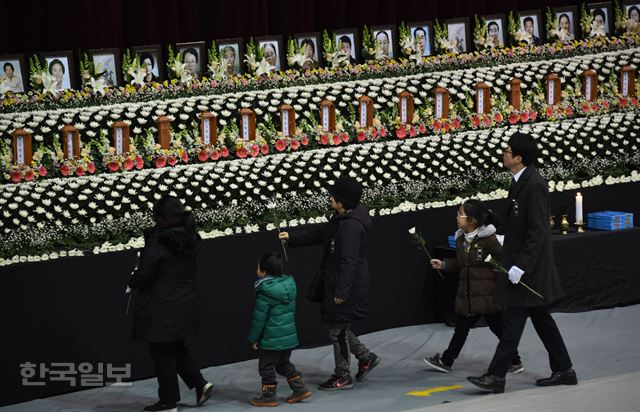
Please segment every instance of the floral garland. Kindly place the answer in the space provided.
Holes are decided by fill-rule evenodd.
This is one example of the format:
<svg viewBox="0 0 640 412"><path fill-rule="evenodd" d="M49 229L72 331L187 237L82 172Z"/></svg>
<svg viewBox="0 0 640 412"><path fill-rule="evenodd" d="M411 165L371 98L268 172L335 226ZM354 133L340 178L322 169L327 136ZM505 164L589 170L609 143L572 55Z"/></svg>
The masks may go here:
<svg viewBox="0 0 640 412"><path fill-rule="evenodd" d="M51 76L44 71L34 75L39 82L33 92L15 94L7 92L0 96L0 112L21 112L42 109L58 109L111 104L123 102L143 102L154 98L173 99L188 96L199 96L231 92L278 88L338 81L377 78L383 76L396 76L482 66L491 67L497 64L541 60L551 58L563 58L586 54L596 51L618 50L637 46L640 42L640 34L631 32L618 37L598 37L574 42L570 44L554 43L537 46L519 46L501 49L494 48L472 53L453 53L423 57L420 62L405 60L384 59L371 64L351 65L344 61L344 57L333 48L334 52L328 62L338 59L341 63L332 63L332 67L307 70L272 71L256 54L260 52L252 42L248 44L247 58L251 57L252 72L242 76L238 75L223 79L200 79L184 85L175 80L160 83L154 82L144 85L144 71L126 49L123 58L123 71L127 85L109 88L103 93L87 90L68 90L52 93L43 92L41 84ZM446 25L437 23L435 29L436 46L443 50L438 39L447 42ZM260 74L256 72L261 67Z"/></svg>
<svg viewBox="0 0 640 412"><path fill-rule="evenodd" d="M155 127L132 127L134 136L145 136L140 155L144 158L144 164L137 158L135 168L172 166L179 162L202 162L221 158L263 155L280 151L275 146L277 132L272 122L276 106L282 102L293 103L296 111L302 114L297 141L301 141L303 134L308 144L292 143L294 147L307 149L328 144L343 144L349 142L349 136L359 137L351 141L359 142L363 135L359 133L353 106L357 96L365 94L374 98L374 107L377 111L375 120L383 125L390 138L404 138L406 131L394 125L397 114L397 98L392 90L406 89L416 96L416 113L426 129L430 129L431 133L446 133L454 131L498 126L504 123L527 122L536 121L539 114L543 120L606 112L613 106L626 109L638 106L638 97L621 98L617 89L616 66L640 60L631 50L559 62L547 61L539 67L515 66L496 67L495 72L469 71L444 72L429 78L425 76L406 77L397 81L389 79L368 82L365 86L358 82L316 87L316 97L304 89L276 91L271 94L259 93L238 96L247 99L238 104L237 98L226 96L224 105L196 105L196 101L186 100L173 103L159 102L156 107L149 105L128 107L98 108L92 112L62 113L35 113L28 116L16 115L10 120L0 118L0 131L13 127L27 127L38 144L49 146L43 135L48 133L53 142L59 135L49 126L74 123L89 139L86 144L96 149L87 155L87 161L94 162L98 171L116 169L103 148L108 147L104 139L95 137L109 133L101 124L111 127L112 121L124 117L129 125L135 122L143 126L155 115L168 115L179 131L170 149L160 149L153 139L157 131ZM219 148L204 148L208 156L196 147L199 136L196 109L202 111L214 110L219 116L219 124L223 126ZM250 147L238 140L237 121L232 113L239 107L255 106L255 113L264 120L257 125L266 137ZM344 118L337 110L338 123L337 134L318 133L319 128L314 107L323 95L337 102L337 107L349 112L348 118ZM581 94L581 82L575 71L585 64L601 71L598 101L587 104ZM546 103L541 82L543 76L549 70L558 72L565 85L560 106L549 107ZM448 119L434 119L430 91L436 84L446 87L455 99ZM482 116L473 113L473 83L479 78L490 85L493 93L491 101L492 113ZM508 105L506 96L509 86L505 81L512 77L523 78L523 107L517 111ZM7 157L10 148L6 145L1 150L6 159L0 163L0 172L4 171L5 179L16 181ZM59 167L53 167L48 177L63 176ZM90 170L87 163L80 171ZM296 102L307 104L307 110ZM365 140L374 136L370 131ZM125 164L124 158L117 163ZM272 126L261 129L264 124Z"/></svg>
<svg viewBox="0 0 640 412"><path fill-rule="evenodd" d="M28 182L21 185L0 185L0 203L2 210L0 256L6 257L58 249L61 244L84 244L83 251L110 238L120 242L127 242L153 223L147 211L164 193L183 197L205 231L220 230L229 227L249 227L255 231L271 221L264 205L275 202L277 212L291 219L314 219L325 213L326 196L322 188L344 173L359 178L366 187L365 201L374 209L394 208L405 202L422 203L435 202L499 190L507 174L501 166L500 155L504 143L513 131L520 129L537 137L542 148L540 170L551 182L588 181L595 184L599 176L626 176L640 168L640 112L633 110L552 122L524 124L466 131L455 135L445 134L390 141L379 140L359 145L343 145L310 151L283 150L280 156L257 156L220 163L210 163L89 176Z"/></svg>

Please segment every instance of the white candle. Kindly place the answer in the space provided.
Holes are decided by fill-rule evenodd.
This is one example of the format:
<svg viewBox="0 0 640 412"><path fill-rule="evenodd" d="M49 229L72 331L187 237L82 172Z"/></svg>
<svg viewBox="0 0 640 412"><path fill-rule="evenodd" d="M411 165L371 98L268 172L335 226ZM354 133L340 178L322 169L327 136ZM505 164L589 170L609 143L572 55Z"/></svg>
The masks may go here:
<svg viewBox="0 0 640 412"><path fill-rule="evenodd" d="M484 89L478 89L477 92L477 113L484 113Z"/></svg>
<svg viewBox="0 0 640 412"><path fill-rule="evenodd" d="M576 196L576 209L575 213L576 219L576 223L583 223L583 196L578 192Z"/></svg>

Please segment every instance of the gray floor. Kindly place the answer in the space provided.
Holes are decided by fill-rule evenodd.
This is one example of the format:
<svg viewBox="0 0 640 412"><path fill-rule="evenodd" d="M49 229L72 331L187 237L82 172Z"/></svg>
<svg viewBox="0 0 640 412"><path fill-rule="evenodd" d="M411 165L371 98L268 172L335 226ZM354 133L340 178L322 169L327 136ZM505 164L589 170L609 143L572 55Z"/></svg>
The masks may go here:
<svg viewBox="0 0 640 412"><path fill-rule="evenodd" d="M554 315L570 352L580 381L579 386L546 388L534 387L535 380L550 374L546 352L529 322L520 345L525 371L507 379L507 393L500 395L485 394L466 382L465 376L482 374L498 342L487 328L474 329L451 374L443 374L427 369L422 360L423 356L441 352L446 346L452 334L452 329L440 324L414 326L382 331L363 336L362 341L383 358L381 365L364 381L348 391L329 393L314 390L314 395L302 404L280 406L285 410L308 411L454 411L564 411L570 410L591 411L640 412L640 305L583 313ZM151 379L136 382L129 388L106 387L0 408L0 411L114 411L137 411L156 400L156 381ZM194 396L183 386L180 410L217 411L256 411L247 401L259 392L259 379L256 360L209 368L203 371L205 377L217 386L212 399L202 407L195 409ZM308 383L314 386L327 377L333 367L332 352L328 346L314 349L294 351L293 361L304 374ZM430 388L460 386L425 396ZM282 380L278 393L282 398L290 392ZM413 391L422 391L421 396L408 395Z"/></svg>

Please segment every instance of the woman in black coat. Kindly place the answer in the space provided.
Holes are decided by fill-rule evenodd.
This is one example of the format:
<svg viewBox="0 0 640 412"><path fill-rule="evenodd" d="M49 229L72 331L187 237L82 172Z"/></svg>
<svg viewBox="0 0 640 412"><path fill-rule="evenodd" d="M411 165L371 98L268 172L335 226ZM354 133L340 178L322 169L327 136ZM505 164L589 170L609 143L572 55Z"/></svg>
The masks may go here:
<svg viewBox="0 0 640 412"><path fill-rule="evenodd" d="M344 177L337 180L335 185L328 189L331 195L331 206L336 212L325 226L304 230L299 230L291 233L283 232L278 236L292 247L300 246L323 245L323 256L317 276L317 292L313 299L321 302L321 315L334 349L335 367L333 377L319 385L320 390L332 391L351 388L353 383L350 373L350 353L354 354L359 361L356 379L361 379L380 363L380 358L365 347L351 330L350 326L351 322L364 318L368 315L369 285L369 277L366 247L367 235L371 225L368 209L360 203L363 188L354 178Z"/></svg>
<svg viewBox="0 0 640 412"><path fill-rule="evenodd" d="M185 211L184 206L177 198L168 196L162 198L154 206L153 212L156 225L145 233L145 246L141 254L139 268L133 272L128 284L130 288L138 290L136 300L132 335L134 340L149 343L149 349L155 365L159 386L159 402L143 409L147 411L177 411L176 404L180 399L177 375L181 377L190 389L195 387L198 406L203 403L210 397L213 386L204 379L185 344L185 339L198 333L198 316L197 293L195 281L196 271L196 256L200 240L192 214Z"/></svg>

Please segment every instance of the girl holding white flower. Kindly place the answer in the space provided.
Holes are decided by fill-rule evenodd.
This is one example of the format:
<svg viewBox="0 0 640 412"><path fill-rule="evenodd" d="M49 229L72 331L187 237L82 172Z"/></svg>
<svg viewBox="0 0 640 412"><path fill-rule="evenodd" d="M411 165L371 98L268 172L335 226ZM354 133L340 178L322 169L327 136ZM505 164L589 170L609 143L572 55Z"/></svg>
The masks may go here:
<svg viewBox="0 0 640 412"><path fill-rule="evenodd" d="M502 322L501 307L493 303L496 284L496 275L491 265L484 261L488 255L499 257L502 247L496 236L495 217L482 201L471 199L461 204L456 218L458 227L456 234L456 258L443 260L432 259L431 264L434 269L459 273L459 283L455 303L455 309L457 316L455 331L448 347L441 356L437 354L423 360L431 367L441 372L448 373L463 347L470 330L483 315L491 331L500 339L502 334ZM519 373L524 369L517 351L509 369L509 373Z"/></svg>

